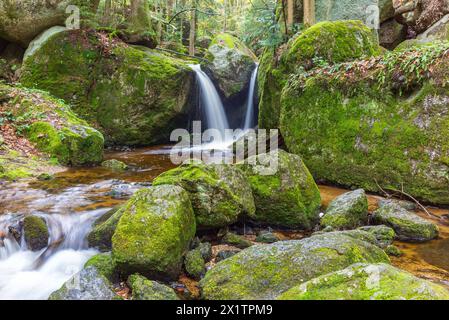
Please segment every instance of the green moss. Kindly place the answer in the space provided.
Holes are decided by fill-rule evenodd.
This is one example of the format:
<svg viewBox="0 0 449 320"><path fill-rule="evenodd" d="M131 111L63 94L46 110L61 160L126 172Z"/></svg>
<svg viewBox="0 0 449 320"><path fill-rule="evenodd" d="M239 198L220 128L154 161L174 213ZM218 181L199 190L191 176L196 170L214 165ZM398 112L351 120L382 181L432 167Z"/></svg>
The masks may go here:
<svg viewBox="0 0 449 320"><path fill-rule="evenodd" d="M447 165L445 161L449 151L446 143L449 132L447 128L448 119L445 115L437 116L445 107L447 91L442 87L446 80L443 72L435 71L435 80L417 80L407 83L413 90L405 88L403 94L398 89L403 85L392 79L379 86L378 75L384 75L385 68L362 74L359 68L347 66L353 70L352 77L342 76L349 70L327 74L317 72L312 76L301 75L292 79L283 91L282 97L281 132L290 151L301 155L315 178L350 187L358 187L370 191L380 191L379 187L401 189L414 196L430 202L445 204L449 203L449 192L447 186ZM407 68L388 59L392 65L391 74L402 74L401 70ZM385 64L381 59L380 66Z"/></svg>
<svg viewBox="0 0 449 320"><path fill-rule="evenodd" d="M23 228L24 232L25 240L28 246L31 250L36 251L40 250L48 246L49 233L48 228L44 219L40 217L36 216L27 216L24 220Z"/></svg>
<svg viewBox="0 0 449 320"><path fill-rule="evenodd" d="M203 298L213 300L228 300L241 299L245 300L262 299L273 299L293 286L327 273L342 269L359 262L375 263L380 262L389 263L388 256L379 248L367 242L352 238L342 233L335 232L311 237L298 241L282 241L269 245L259 245L250 247L231 257L218 263L215 267L208 271L205 276L200 282Z"/></svg>
<svg viewBox="0 0 449 320"><path fill-rule="evenodd" d="M171 131L182 126L185 122L185 116L190 106L190 88L194 81L194 75L187 62L168 56L147 48L136 46L128 46L118 41L110 44L110 53L106 54L102 52L98 34L85 31L66 31L56 35L48 41L31 57L24 63L21 81L24 85L45 90L57 97L63 99L72 105L76 113L100 129L104 134L108 144L132 145L146 145L159 142L168 142Z"/></svg>
<svg viewBox="0 0 449 320"><path fill-rule="evenodd" d="M175 293L175 291L169 287L158 282L149 280L142 276L137 274L133 274L128 278L127 283L132 291L132 299L135 300L179 300Z"/></svg>
<svg viewBox="0 0 449 320"><path fill-rule="evenodd" d="M92 229L87 238L90 247L94 247L102 251L107 251L111 250L112 246L112 237L114 233L118 223L124 211L122 207L118 206L109 211L95 222Z"/></svg>
<svg viewBox="0 0 449 320"><path fill-rule="evenodd" d="M108 168L115 171L125 171L128 169L128 165L122 162L115 159L110 159L112 160L107 160L101 163L102 167Z"/></svg>
<svg viewBox="0 0 449 320"><path fill-rule="evenodd" d="M279 300L449 300L449 292L443 287L426 280L420 279L406 272L385 264L356 264L346 269L328 274L314 279L303 284L292 288L278 297Z"/></svg>
<svg viewBox="0 0 449 320"><path fill-rule="evenodd" d="M199 249L195 249L188 252L186 255L184 262L185 269L188 275L198 280L205 274L206 270L205 266L205 262L202 255L200 250Z"/></svg>
<svg viewBox="0 0 449 320"><path fill-rule="evenodd" d="M246 162L239 165L245 173L248 179L252 189L256 205L256 212L255 216L251 218L257 222L285 227L310 229L317 223L321 199L319 190L312 176L307 168L302 161L301 157L280 150L270 154L260 155L255 158L249 158ZM267 162L278 167L270 174L262 174L258 171L259 165L266 166ZM258 164L253 166L251 163Z"/></svg>
<svg viewBox="0 0 449 320"><path fill-rule="evenodd" d="M102 253L104 254L99 254L94 256L87 261L84 266L84 268L87 268L91 266L96 268L100 274L106 278L110 281L113 282L118 280L118 275L111 256L111 253Z"/></svg>
<svg viewBox="0 0 449 320"><path fill-rule="evenodd" d="M255 209L254 200L251 193L251 189L243 173L237 167L226 165L208 165L201 163L194 163L190 164L186 164L162 174L153 181L153 185L158 185L171 184L183 187L189 194L195 214L198 228L207 229L225 227L238 221L238 219L244 215L253 216Z"/></svg>
<svg viewBox="0 0 449 320"><path fill-rule="evenodd" d="M253 244L252 242L238 235L228 231L222 239L222 243L228 244L237 247L237 248L244 249L252 246Z"/></svg>
<svg viewBox="0 0 449 320"><path fill-rule="evenodd" d="M129 275L137 272L153 278L175 278L181 273L182 260L196 231L195 219L188 195L182 188L175 186L158 186L138 191L124 207L124 211L112 239L112 251L113 259L119 271L124 275Z"/></svg>

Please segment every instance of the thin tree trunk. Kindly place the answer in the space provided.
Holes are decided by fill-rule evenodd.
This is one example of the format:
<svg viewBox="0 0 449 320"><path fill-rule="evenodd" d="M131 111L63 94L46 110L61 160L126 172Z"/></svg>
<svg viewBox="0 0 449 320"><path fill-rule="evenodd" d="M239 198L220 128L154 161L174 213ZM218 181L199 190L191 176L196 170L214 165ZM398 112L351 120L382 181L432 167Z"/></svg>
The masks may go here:
<svg viewBox="0 0 449 320"><path fill-rule="evenodd" d="M311 26L316 23L315 10L315 0L304 0L304 24L307 26Z"/></svg>
<svg viewBox="0 0 449 320"><path fill-rule="evenodd" d="M287 5L288 9L287 20L288 27L290 32L292 32L294 23L294 18L295 4L295 0L288 0Z"/></svg>
<svg viewBox="0 0 449 320"><path fill-rule="evenodd" d="M192 9L190 25L189 45L189 55L191 56L195 56L195 45L196 37L197 17L197 0L192 0Z"/></svg>

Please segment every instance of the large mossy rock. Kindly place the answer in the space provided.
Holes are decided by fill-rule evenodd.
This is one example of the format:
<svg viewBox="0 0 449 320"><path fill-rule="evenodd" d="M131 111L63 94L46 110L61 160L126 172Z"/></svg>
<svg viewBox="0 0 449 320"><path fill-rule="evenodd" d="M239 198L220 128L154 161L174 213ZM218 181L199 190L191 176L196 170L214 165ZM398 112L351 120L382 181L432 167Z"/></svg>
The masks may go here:
<svg viewBox="0 0 449 320"><path fill-rule="evenodd" d="M24 63L21 80L24 85L44 90L71 103L75 112L91 123L96 125L104 133L107 144L130 145L146 145L159 142L168 142L172 130L185 126L190 106L190 96L194 78L194 74L187 62L165 55L157 51L142 47L129 46L115 39L110 40L104 35L89 31L78 30L58 33L47 39Z"/></svg>
<svg viewBox="0 0 449 320"><path fill-rule="evenodd" d="M135 300L179 300L174 290L171 288L158 282L149 280L141 275L135 274L128 277L127 283L132 291L132 299Z"/></svg>
<svg viewBox="0 0 449 320"><path fill-rule="evenodd" d="M26 245L33 251L38 251L46 247L47 247L49 238L50 236L47 224L43 218L36 216L28 216L24 218L23 229Z"/></svg>
<svg viewBox="0 0 449 320"><path fill-rule="evenodd" d="M108 280L94 267L90 266L82 270L65 283L61 288L50 295L49 300L115 300L119 298L112 289Z"/></svg>
<svg viewBox="0 0 449 320"><path fill-rule="evenodd" d="M260 223L295 228L311 229L319 220L319 210L321 203L321 199L319 190L312 176L300 157L296 155L290 154L282 150L277 150L269 153L251 157L239 165L244 172L248 179L254 196L256 207L256 215L250 219Z"/></svg>
<svg viewBox="0 0 449 320"><path fill-rule="evenodd" d="M438 237L439 231L438 226L435 224L422 218L414 213L403 208L396 203L392 202L385 202L379 209L375 211L372 218L375 223L387 225L394 229L397 239L404 241L422 242L431 240Z"/></svg>
<svg viewBox="0 0 449 320"><path fill-rule="evenodd" d="M426 280L421 279L387 264L379 263L381 264L355 264L343 270L324 275L292 288L278 297L278 300L449 300L449 291L442 286L438 285Z"/></svg>
<svg viewBox="0 0 449 320"><path fill-rule="evenodd" d="M378 192L381 188L402 190L417 198L438 204L449 204L449 183L446 177L449 167L448 131L447 133L449 93L445 86L449 61L443 53L449 48L449 43L437 43L418 48L391 53L375 60L366 60L325 68L313 70L309 73L293 76L283 91L280 130L290 151L301 156L315 178L337 184ZM408 69L407 64L423 58L423 67L416 70Z"/></svg>
<svg viewBox="0 0 449 320"><path fill-rule="evenodd" d="M321 22L297 34L282 50L267 49L262 56L258 76L260 104L259 121L259 128L274 129L279 127L280 107L282 89L286 84L290 74L297 70L311 69L317 65L339 63L365 57L377 56L381 52L376 35L360 21L351 20L347 21Z"/></svg>
<svg viewBox="0 0 449 320"><path fill-rule="evenodd" d="M381 14L381 19L388 14L387 10L393 10L392 1L393 0L389 0L389 7L384 3L388 1L376 0L340 0L336 1L332 0L316 0L315 9L317 21L351 20L360 20L364 22L371 20L370 15L373 16L373 8L378 7L380 2L382 3ZM389 12L394 14L394 10Z"/></svg>
<svg viewBox="0 0 449 320"><path fill-rule="evenodd" d="M236 167L231 165L209 165L199 162L191 162L166 172L159 176L153 181L153 185L158 185L173 184L184 188L189 194L195 214L198 228L205 229L225 227L238 221L239 218L245 216L254 216L255 208L254 199L251 192L251 188L242 171Z"/></svg>
<svg viewBox="0 0 449 320"><path fill-rule="evenodd" d="M229 99L241 93L247 87L251 77L252 72L255 67L255 63L257 59L250 49L245 46L242 41L229 34L219 34L212 40L206 57L212 62L208 65L213 77L216 81L220 90L228 100Z"/></svg>
<svg viewBox="0 0 449 320"><path fill-rule="evenodd" d="M174 279L181 273L183 257L188 250L191 241L195 235L196 229L195 217L189 198L188 193L178 186L162 185L138 191L124 207L124 211L112 239L112 256L117 269L124 275L130 275L134 273L139 273L153 278Z"/></svg>
<svg viewBox="0 0 449 320"><path fill-rule="evenodd" d="M95 222L92 229L88 235L87 239L90 247L96 248L103 252L111 250L112 246L112 237L119 221L124 212L123 207L118 206L118 207L112 209L106 213Z"/></svg>
<svg viewBox="0 0 449 320"><path fill-rule="evenodd" d="M41 0L37 1L27 0L6 0L0 2L0 37L12 42L18 43L26 48L31 41L39 34L45 30L51 27L64 24L66 17L66 10L67 6L74 3L74 1L66 0L61 0L47 1ZM85 0L86 4L89 1Z"/></svg>
<svg viewBox="0 0 449 320"><path fill-rule="evenodd" d="M353 229L360 226L368 221L368 200L363 189L359 189L354 191L343 194L332 201L329 205L324 216L321 220L321 224L325 227L331 227L338 230L345 229Z"/></svg>
<svg viewBox="0 0 449 320"><path fill-rule="evenodd" d="M310 237L302 240L284 241L269 245L259 245L251 247L219 263L207 273L204 279L200 282L203 298L210 300L225 300L242 299L246 300L261 299L274 299L282 293L294 286L327 273L343 269L355 263L389 263L389 258L381 249L372 244L338 232L334 232Z"/></svg>
<svg viewBox="0 0 449 320"><path fill-rule="evenodd" d="M94 164L100 162L103 158L103 153L104 139L101 133L88 125L85 121L78 118L73 112L69 106L62 101L54 98L46 93L20 87L13 87L0 84L0 99L4 104L5 111L12 115L11 119L18 128L22 128L23 133L30 142L34 143L39 150L48 154L50 157L55 158L62 164L71 165L79 165Z"/></svg>

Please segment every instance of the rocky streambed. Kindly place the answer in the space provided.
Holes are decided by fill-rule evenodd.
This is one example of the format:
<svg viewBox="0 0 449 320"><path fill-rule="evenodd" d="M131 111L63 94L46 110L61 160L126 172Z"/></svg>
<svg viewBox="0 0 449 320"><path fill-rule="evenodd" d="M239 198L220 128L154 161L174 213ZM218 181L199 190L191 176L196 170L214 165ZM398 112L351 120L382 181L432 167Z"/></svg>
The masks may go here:
<svg viewBox="0 0 449 320"><path fill-rule="evenodd" d="M2 240L0 244L0 299L46 299L75 274L81 275L81 285L100 287L97 272L108 275L105 269L111 256L107 254L98 255L100 248L91 247L88 235L98 219L103 219L106 212L126 202L137 190L149 187L154 179L162 173L175 167L170 163L168 146L132 150L107 152L106 159L120 160L129 166L128 170L99 167L73 168L42 181L37 180L2 184L0 190L0 228ZM111 275L112 291L107 285L94 296L77 298L107 299L117 295L127 299L154 299L158 297L162 299L180 298L185 299L200 298L199 281L208 270L206 277L200 282L204 292L220 292L213 283L223 283L222 292L239 292L234 283L220 280L227 275L219 274L218 280L213 278L219 267L232 269L232 257L243 250L249 250L243 261L249 261L251 255L260 255L263 250L288 250L289 240L305 239L305 244L291 243L292 248L299 245L304 252L298 258L309 255L309 250L330 245L321 243L329 241L331 245L342 246L335 250L350 250L365 246L364 261L381 262L389 260L383 251L366 242L354 243L340 232L321 233L309 238L317 230L301 231L294 228L286 229L267 223L256 225L247 220L241 220L225 228L226 223L213 230L198 228L195 249L188 253L181 271L174 272L174 276L157 290L158 296L148 295L148 288L160 283L137 277L124 280ZM417 209L417 215L438 225L439 237L426 243L393 242L398 251L390 256L392 265L425 279L449 287L449 261L445 255L449 240L449 224L446 219L449 209L429 208L432 213L442 218L431 217ZM37 217L42 219L48 227L48 243L39 248L32 248L31 242L24 234L26 221L25 217ZM318 186L321 196L322 212L336 198L348 191L328 186ZM264 296L254 296L254 298L273 298L287 289L277 282L270 282L269 275L264 274L264 290L259 289L255 292L267 292ZM380 196L368 195L368 212L375 212L384 199ZM212 296L207 298L248 298L252 295ZM284 267L280 258L272 266L275 274ZM312 268L317 261L312 259L302 268ZM68 293L60 291L60 298L75 298ZM265 272L266 265L254 266L249 267ZM250 277L248 287L260 286ZM173 179L173 174L165 174L162 179ZM243 285L248 277L243 274L241 278ZM255 249L254 244L261 244L263 249ZM196 264L198 260L208 263L201 265ZM124 265L134 265L128 261L123 261ZM84 268L87 260L91 267ZM203 220L206 226L211 221ZM348 263L340 261L343 267ZM287 254L288 259L296 259ZM244 208L247 204L240 202Z"/></svg>

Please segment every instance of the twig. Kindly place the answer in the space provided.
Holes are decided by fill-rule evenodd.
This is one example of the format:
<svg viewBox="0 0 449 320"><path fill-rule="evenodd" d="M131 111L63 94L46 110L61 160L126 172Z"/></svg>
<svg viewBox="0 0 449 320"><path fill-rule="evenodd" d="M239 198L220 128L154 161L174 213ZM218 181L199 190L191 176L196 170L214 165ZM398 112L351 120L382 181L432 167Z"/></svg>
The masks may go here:
<svg viewBox="0 0 449 320"><path fill-rule="evenodd" d="M391 188L386 189L394 192L399 193L407 197L416 203L428 216L440 219L442 219L443 218L430 212L415 198L411 195L402 190L403 191L392 188ZM402 188L403 190L403 185Z"/></svg>

